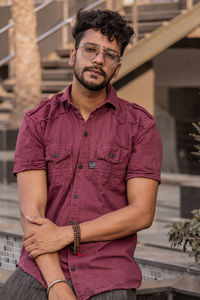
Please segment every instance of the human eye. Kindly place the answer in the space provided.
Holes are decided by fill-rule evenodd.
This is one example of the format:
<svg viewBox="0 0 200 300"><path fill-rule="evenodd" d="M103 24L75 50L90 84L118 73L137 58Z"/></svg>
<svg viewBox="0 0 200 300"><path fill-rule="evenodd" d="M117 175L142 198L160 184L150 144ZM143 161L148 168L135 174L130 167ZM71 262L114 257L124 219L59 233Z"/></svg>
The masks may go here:
<svg viewBox="0 0 200 300"><path fill-rule="evenodd" d="M108 50L104 52L104 55L110 60L116 60L117 56L118 55L114 52Z"/></svg>
<svg viewBox="0 0 200 300"><path fill-rule="evenodd" d="M85 45L84 48L87 53L96 53L97 50L95 46L91 45Z"/></svg>

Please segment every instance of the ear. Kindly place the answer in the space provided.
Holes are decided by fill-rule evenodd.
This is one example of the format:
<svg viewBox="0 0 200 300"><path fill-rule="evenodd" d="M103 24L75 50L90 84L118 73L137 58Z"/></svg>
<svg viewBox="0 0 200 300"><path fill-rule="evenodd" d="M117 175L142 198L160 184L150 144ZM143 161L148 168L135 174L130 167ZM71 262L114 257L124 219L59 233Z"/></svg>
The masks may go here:
<svg viewBox="0 0 200 300"><path fill-rule="evenodd" d="M119 63L117 67L113 76L114 79L117 78L119 72L121 67L121 63Z"/></svg>
<svg viewBox="0 0 200 300"><path fill-rule="evenodd" d="M76 49L74 47L70 52L69 65L72 66L74 65L75 57L76 53Z"/></svg>

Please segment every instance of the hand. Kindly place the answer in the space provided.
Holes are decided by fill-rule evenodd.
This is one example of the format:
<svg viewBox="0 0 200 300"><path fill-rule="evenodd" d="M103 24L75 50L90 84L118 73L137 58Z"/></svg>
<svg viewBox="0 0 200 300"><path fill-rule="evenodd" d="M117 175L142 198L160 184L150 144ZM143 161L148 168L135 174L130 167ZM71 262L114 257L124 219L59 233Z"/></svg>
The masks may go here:
<svg viewBox="0 0 200 300"><path fill-rule="evenodd" d="M77 300L76 296L75 295L70 286L66 283L60 282L61 283L57 283L53 286L51 288L49 292L49 295L48 300Z"/></svg>
<svg viewBox="0 0 200 300"><path fill-rule="evenodd" d="M71 226L67 226L63 227L62 226L58 226L46 218L34 217L27 216L26 219L33 224L39 225L34 230L27 233L23 236L23 245L28 253L30 257L35 258L42 254L44 254L56 252L61 249L70 244L73 240L73 231Z"/></svg>

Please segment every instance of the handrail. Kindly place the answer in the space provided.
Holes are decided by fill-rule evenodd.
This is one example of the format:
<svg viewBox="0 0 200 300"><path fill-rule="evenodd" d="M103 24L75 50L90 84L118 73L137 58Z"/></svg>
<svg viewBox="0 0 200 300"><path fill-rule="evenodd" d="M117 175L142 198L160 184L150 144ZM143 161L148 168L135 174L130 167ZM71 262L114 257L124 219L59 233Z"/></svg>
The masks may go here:
<svg viewBox="0 0 200 300"><path fill-rule="evenodd" d="M10 61L15 55L15 53L13 53L0 60L0 67Z"/></svg>
<svg viewBox="0 0 200 300"><path fill-rule="evenodd" d="M43 34L38 37L37 40L38 43L51 35L60 29L64 26L72 22L74 18L74 16L70 17L56 25L52 28ZM89 5L85 8L83 9L86 10L92 9L100 4L104 3L106 1L104 0L99 0L94 3Z"/></svg>
<svg viewBox="0 0 200 300"><path fill-rule="evenodd" d="M72 22L74 18L74 16L70 17L56 25L43 34L36 38L37 42L38 43L42 41L56 32L66 25ZM83 9L86 10L92 9L105 2L107 1L105 0L97 0L96 2L89 5L85 8ZM37 12L44 8L53 2L55 0L48 0L35 8L35 12ZM0 60L0 67L11 60L15 55L14 53ZM11 23L0 29L0 34L11 28L14 24L15 23ZM192 8L193 4L193 0L186 0L187 9ZM134 2L137 3L136 1ZM135 5L136 8L136 4Z"/></svg>
<svg viewBox="0 0 200 300"><path fill-rule="evenodd" d="M56 0L48 0L43 3L39 5L35 8L35 12L37 12L41 10L52 3L53 2Z"/></svg>
<svg viewBox="0 0 200 300"><path fill-rule="evenodd" d="M13 22L5 26L0 29L0 34L8 30L13 27L14 23Z"/></svg>
<svg viewBox="0 0 200 300"><path fill-rule="evenodd" d="M48 0L46 1L40 5L38 6L34 9L36 13L37 12L41 10L56 0ZM0 34L8 30L13 27L14 23L14 22L11 23L5 26L0 29Z"/></svg>
<svg viewBox="0 0 200 300"><path fill-rule="evenodd" d="M56 25L45 33L41 35L37 38L37 41L38 43L45 39L60 29L64 26L72 22L74 18L74 16L70 17ZM101 4L105 2L105 0L99 0L94 3L87 6L84 10L87 10L92 9ZM9 55L4 58L0 60L0 67L11 60L15 55L14 53L10 55ZM43 6L42 9L44 6L44 4L49 3L55 1L53 0L49 0L47 1L41 5L40 6L40 7ZM38 8L37 12L39 10ZM39 9L39 6L38 7Z"/></svg>

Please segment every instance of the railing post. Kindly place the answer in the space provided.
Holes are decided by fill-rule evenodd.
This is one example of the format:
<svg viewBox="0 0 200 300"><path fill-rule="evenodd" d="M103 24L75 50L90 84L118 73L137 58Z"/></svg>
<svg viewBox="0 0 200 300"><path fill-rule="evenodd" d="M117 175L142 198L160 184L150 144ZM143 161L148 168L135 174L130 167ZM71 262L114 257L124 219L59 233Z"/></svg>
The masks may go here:
<svg viewBox="0 0 200 300"><path fill-rule="evenodd" d="M134 41L137 42L138 38L138 5L137 0L133 0L132 9L132 22L135 34L135 36Z"/></svg>
<svg viewBox="0 0 200 300"><path fill-rule="evenodd" d="M187 10L192 9L194 3L193 2L195 1L191 0L186 0L186 9L189 9Z"/></svg>
<svg viewBox="0 0 200 300"><path fill-rule="evenodd" d="M69 25L65 25L64 27L63 25L62 32L62 48L66 48L66 46L69 41ZM69 0L64 0L62 1L63 9L63 21L67 19L69 16Z"/></svg>
<svg viewBox="0 0 200 300"><path fill-rule="evenodd" d="M14 26L12 27L8 30L8 41L9 45L8 50L9 48L9 54L11 54L15 53L14 40ZM8 66L9 78L13 79L14 77L15 79L15 58L14 58L10 60ZM13 21L11 18L8 23L13 23Z"/></svg>
<svg viewBox="0 0 200 300"><path fill-rule="evenodd" d="M112 0L106 0L106 9L114 10L114 1Z"/></svg>
<svg viewBox="0 0 200 300"><path fill-rule="evenodd" d="M115 1L115 3L116 7L115 5L115 11L116 11L120 12L123 8L123 0L119 0Z"/></svg>

